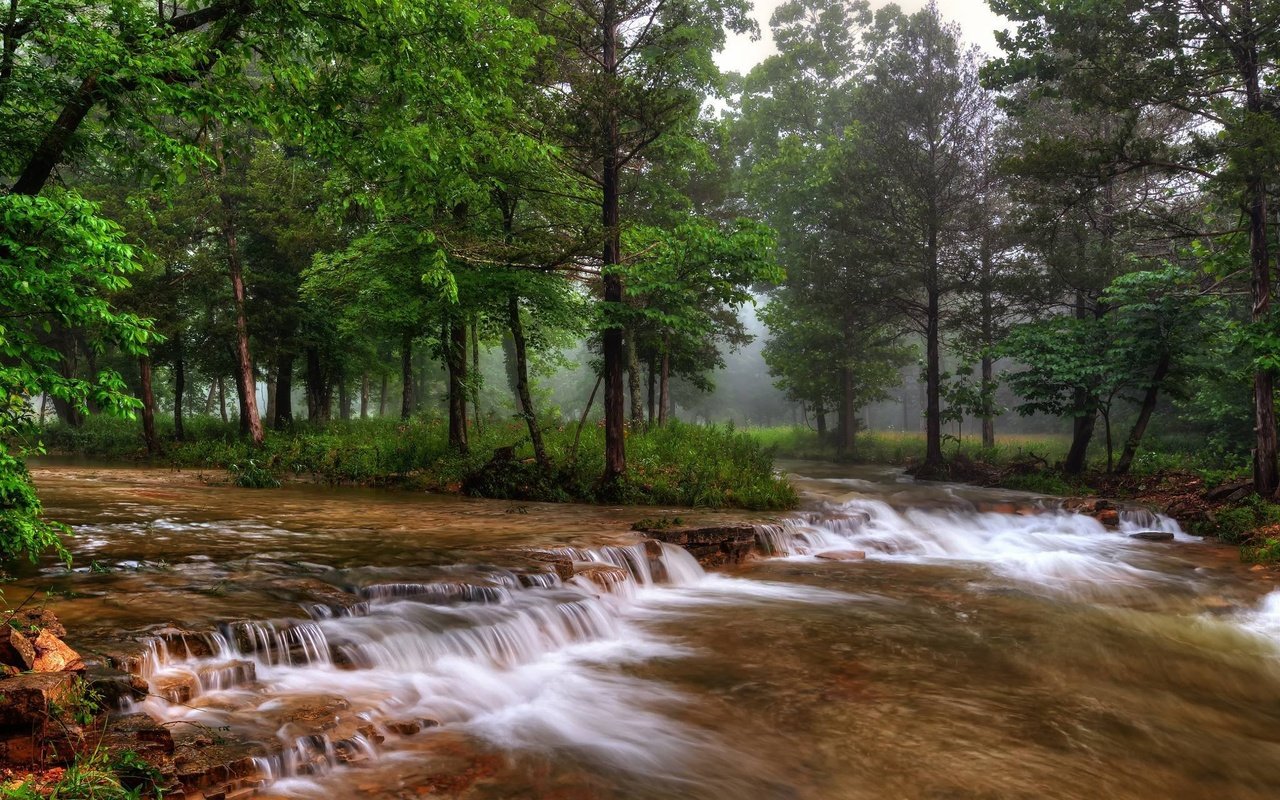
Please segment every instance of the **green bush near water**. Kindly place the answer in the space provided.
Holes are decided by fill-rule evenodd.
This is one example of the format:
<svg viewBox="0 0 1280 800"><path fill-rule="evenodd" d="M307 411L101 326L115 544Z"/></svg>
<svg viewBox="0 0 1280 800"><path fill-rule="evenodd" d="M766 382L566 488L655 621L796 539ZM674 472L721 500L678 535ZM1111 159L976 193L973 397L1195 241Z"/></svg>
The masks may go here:
<svg viewBox="0 0 1280 800"><path fill-rule="evenodd" d="M255 448L239 437L234 424L198 417L187 423L187 442L173 442L171 421L159 426L167 448L159 460L186 468L227 470L237 485L268 488L281 477L302 477L333 484L402 485L437 491L463 491L485 497L530 500L602 502L764 510L793 508L799 500L790 484L774 472L772 452L751 436L727 426L670 425L627 435L628 471L622 483L608 494L597 482L604 465L604 431L591 423L584 427L576 453L572 450L577 425L548 422L543 435L552 469L544 471L535 463L524 425L517 420L492 419L469 431L470 453L461 456L447 448L447 425L440 419L334 421L322 427L300 424L287 431L268 431L262 448ZM90 417L80 429L54 425L42 435L51 452L111 459L146 457L136 423L104 417ZM494 458L496 451L514 446L509 458Z"/></svg>

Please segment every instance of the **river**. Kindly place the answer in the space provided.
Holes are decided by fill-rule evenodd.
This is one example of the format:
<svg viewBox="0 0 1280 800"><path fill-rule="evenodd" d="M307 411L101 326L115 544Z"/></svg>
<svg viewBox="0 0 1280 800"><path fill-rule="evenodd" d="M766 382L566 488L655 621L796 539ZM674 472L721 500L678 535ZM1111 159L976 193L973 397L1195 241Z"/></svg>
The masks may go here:
<svg viewBox="0 0 1280 800"><path fill-rule="evenodd" d="M627 529L635 519L680 511L501 502L311 485L254 491L206 484L188 472L42 464L34 472L49 513L75 526L73 572L50 564L4 589L10 603L46 588L74 646L89 654L143 641L137 664L153 691L138 707L182 733L257 743L256 777L266 798L725 798L729 800L942 798L1280 798L1280 601L1266 575L1240 564L1234 550L1198 541L1153 515L1125 515L1119 532L1054 508L1050 500L944 484L915 484L892 470L786 463L803 495L803 509L758 527L761 544L775 555L711 574L676 546L647 547ZM1138 542L1124 533L1155 528L1176 533L1172 542ZM581 575L561 581L542 558L575 561ZM980 511L1000 501L1049 509L1025 515ZM815 552L865 550L865 561L831 561ZM719 522L743 515L685 515Z"/></svg>

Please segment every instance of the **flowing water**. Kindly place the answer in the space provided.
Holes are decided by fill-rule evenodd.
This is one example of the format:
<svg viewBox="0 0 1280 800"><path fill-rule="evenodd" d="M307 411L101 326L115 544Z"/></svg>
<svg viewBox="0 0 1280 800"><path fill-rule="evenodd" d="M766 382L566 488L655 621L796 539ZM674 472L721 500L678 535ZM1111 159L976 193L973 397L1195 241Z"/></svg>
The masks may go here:
<svg viewBox="0 0 1280 800"><path fill-rule="evenodd" d="M258 765L266 794L283 797L650 798L1276 798L1280 789L1280 594L1227 550L1184 535L1170 519L1127 513L1118 532L1029 497L903 479L895 472L791 463L805 508L757 526L758 546L772 556L710 575L679 547L641 543L629 523L662 510L505 503L314 486L244 491L162 471L49 466L35 472L50 513L75 525L75 571L47 568L6 588L7 600L44 588L83 651L108 650L130 640L145 644L133 667L148 679L153 694L140 707L178 730L226 731L264 746ZM1123 535L1136 529L1172 531L1173 542L1142 542ZM1010 500L1041 513L982 512ZM864 561L828 560L819 554L863 550Z"/></svg>

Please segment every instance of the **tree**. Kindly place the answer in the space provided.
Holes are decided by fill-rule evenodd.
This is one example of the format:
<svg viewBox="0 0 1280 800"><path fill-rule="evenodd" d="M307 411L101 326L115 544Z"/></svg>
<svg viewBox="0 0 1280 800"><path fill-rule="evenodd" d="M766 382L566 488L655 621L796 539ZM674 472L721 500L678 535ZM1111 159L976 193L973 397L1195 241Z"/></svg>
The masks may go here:
<svg viewBox="0 0 1280 800"><path fill-rule="evenodd" d="M1101 3L1066 4L1033 0L994 0L992 9L1020 23L1015 33L997 34L1006 55L992 64L986 73L994 86L1027 88L1030 93L1058 95L1081 107L1110 111L1138 121L1159 112L1182 115L1189 123L1178 137L1154 138L1131 126L1117 131L1108 149L1111 174L1140 169L1156 169L1182 181L1196 183L1238 203L1245 224L1221 236L1245 235L1249 241L1252 314L1256 326L1270 326L1272 235L1269 230L1268 206L1271 181L1280 160L1280 119L1265 89L1268 72L1280 55L1280 38L1272 35L1280 21L1280 4L1266 0L1192 0L1147 4L1110 0ZM1259 353L1253 376L1255 439L1253 472L1256 490L1272 495L1279 484L1273 378L1269 354Z"/></svg>
<svg viewBox="0 0 1280 800"><path fill-rule="evenodd" d="M603 287L602 341L606 453L602 483L612 487L626 471L623 373L626 367L624 289L621 246L622 227L621 208L624 175L657 139L686 120L695 118L706 94L720 79L711 55L723 46L727 30L742 33L753 27L745 0L594 0L588 3L566 3L539 7L546 31L556 37L559 87L555 91L562 104L562 116L555 125L577 170L599 189L603 242L600 265Z"/></svg>

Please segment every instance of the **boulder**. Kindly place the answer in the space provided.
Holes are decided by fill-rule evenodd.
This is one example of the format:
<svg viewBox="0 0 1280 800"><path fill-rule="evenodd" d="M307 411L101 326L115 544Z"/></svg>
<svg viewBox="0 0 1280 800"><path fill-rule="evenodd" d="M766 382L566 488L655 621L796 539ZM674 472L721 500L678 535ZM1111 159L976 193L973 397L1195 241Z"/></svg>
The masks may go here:
<svg viewBox="0 0 1280 800"><path fill-rule="evenodd" d="M0 629L0 664L14 668L18 671L26 671L32 669L37 655L33 644L29 639L17 630L7 625Z"/></svg>
<svg viewBox="0 0 1280 800"><path fill-rule="evenodd" d="M1095 519L1104 525L1110 527L1116 527L1119 523L1119 511L1113 508L1104 508L1099 510L1093 515Z"/></svg>
<svg viewBox="0 0 1280 800"><path fill-rule="evenodd" d="M1230 502L1242 499L1253 493L1253 485L1251 480L1225 483L1207 491L1204 495L1207 500L1214 502Z"/></svg>
<svg viewBox="0 0 1280 800"><path fill-rule="evenodd" d="M8 740L26 737L36 739L37 743L45 738L45 732L53 727L53 718L58 706L65 705L75 698L78 688L76 675L70 672L57 672L41 673L29 672L0 679L0 739L8 742L5 748L10 760L16 760L14 750L15 744Z"/></svg>
<svg viewBox="0 0 1280 800"><path fill-rule="evenodd" d="M84 671L84 664L79 654L63 642L48 629L44 629L39 632L33 643L37 655L31 669L36 672Z"/></svg>
<svg viewBox="0 0 1280 800"><path fill-rule="evenodd" d="M859 550L846 549L848 550L831 550L820 552L815 554L816 558L837 561L860 561L866 559L866 552Z"/></svg>
<svg viewBox="0 0 1280 800"><path fill-rule="evenodd" d="M1141 531L1128 534L1129 538L1143 541L1160 542L1174 541L1174 534L1170 532L1160 531Z"/></svg>

